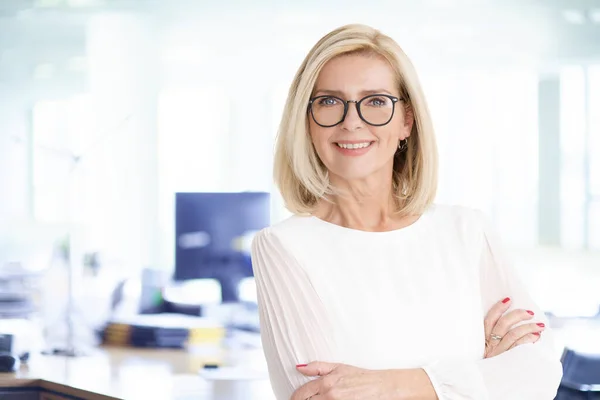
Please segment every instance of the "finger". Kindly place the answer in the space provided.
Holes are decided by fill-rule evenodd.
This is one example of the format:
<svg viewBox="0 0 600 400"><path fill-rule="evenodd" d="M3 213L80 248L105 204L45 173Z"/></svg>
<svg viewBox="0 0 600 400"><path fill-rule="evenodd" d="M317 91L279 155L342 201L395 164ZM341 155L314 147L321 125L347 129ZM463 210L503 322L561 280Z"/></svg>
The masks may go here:
<svg viewBox="0 0 600 400"><path fill-rule="evenodd" d="M525 324L514 328L507 332L499 343L492 349L491 354L500 354L503 352L508 350L513 347L515 343L531 334L538 333L545 329L545 324L541 323L531 323L529 324Z"/></svg>
<svg viewBox="0 0 600 400"><path fill-rule="evenodd" d="M511 303L511 299L508 297L499 301L491 307L486 316L484 322L485 333L486 339L491 334L494 327L503 314L507 311Z"/></svg>
<svg viewBox="0 0 600 400"><path fill-rule="evenodd" d="M314 376L323 376L329 374L339 366L339 364L323 362L319 361L315 361L310 363L306 365L298 365L297 370L304 375L309 377Z"/></svg>
<svg viewBox="0 0 600 400"><path fill-rule="evenodd" d="M319 392L320 388L320 384L321 384L319 380L314 380L305 384L296 390L293 394L290 400L305 400L313 396L311 400L315 398L315 397Z"/></svg>
<svg viewBox="0 0 600 400"><path fill-rule="evenodd" d="M509 312L500 318L496 324L492 329L492 333L503 337L519 323L524 321L531 320L534 316L534 312L530 310L517 309ZM516 341L521 336L514 338Z"/></svg>
<svg viewBox="0 0 600 400"><path fill-rule="evenodd" d="M534 332L536 333L531 333L524 336L520 339L515 342L509 349L509 350L520 345L527 344L532 344L536 342L540 339L542 333L538 332Z"/></svg>

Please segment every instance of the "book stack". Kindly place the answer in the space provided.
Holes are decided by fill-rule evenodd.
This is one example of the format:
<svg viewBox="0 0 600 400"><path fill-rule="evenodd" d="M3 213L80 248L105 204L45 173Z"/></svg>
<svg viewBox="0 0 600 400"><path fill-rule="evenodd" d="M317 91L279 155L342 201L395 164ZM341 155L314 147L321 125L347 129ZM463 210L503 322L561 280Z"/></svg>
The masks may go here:
<svg viewBox="0 0 600 400"><path fill-rule="evenodd" d="M102 332L102 338L103 344L110 345L155 348L182 348L219 347L225 337L225 328L217 322L203 318L174 314L145 314L136 316L132 318L115 320L109 322Z"/></svg>

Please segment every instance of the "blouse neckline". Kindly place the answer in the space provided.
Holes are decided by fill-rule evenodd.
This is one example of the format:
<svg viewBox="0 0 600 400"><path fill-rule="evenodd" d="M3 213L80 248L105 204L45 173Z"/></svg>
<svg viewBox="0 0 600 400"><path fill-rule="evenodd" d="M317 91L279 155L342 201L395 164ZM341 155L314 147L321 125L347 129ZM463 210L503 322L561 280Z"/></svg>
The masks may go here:
<svg viewBox="0 0 600 400"><path fill-rule="evenodd" d="M418 229L422 226L426 224L433 214L435 210L435 205L430 205L419 217L419 218L409 225L401 228L385 231L368 231L346 227L329 222L310 214L307 218L314 223L343 233L359 235L382 236L405 234Z"/></svg>

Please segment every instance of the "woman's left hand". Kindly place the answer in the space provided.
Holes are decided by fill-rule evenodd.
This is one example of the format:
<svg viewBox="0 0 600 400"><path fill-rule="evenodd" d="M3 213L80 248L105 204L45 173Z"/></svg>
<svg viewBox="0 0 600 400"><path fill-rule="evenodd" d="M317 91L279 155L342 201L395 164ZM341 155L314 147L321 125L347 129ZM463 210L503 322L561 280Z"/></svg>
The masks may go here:
<svg viewBox="0 0 600 400"><path fill-rule="evenodd" d="M322 362L312 362L307 365L297 367L298 371L306 376L319 378L307 383L295 391L291 400L368 400L403 399L418 393L423 393L418 398L428 399L426 398L437 399L435 392L427 375L422 369L391 370L369 370L348 365Z"/></svg>
<svg viewBox="0 0 600 400"><path fill-rule="evenodd" d="M485 351L484 358L490 358L501 354L520 345L537 342L545 328L545 324L541 322L528 323L520 325L517 324L533 319L534 312L529 310L517 309L507 312L510 305L510 298L506 298L492 306L485 318L484 322L485 336Z"/></svg>

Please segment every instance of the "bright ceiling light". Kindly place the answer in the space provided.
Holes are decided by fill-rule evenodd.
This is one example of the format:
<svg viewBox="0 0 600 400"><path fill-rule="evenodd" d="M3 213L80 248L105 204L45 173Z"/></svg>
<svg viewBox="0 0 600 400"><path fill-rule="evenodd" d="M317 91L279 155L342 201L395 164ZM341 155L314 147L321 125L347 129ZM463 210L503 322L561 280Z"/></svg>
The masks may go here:
<svg viewBox="0 0 600 400"><path fill-rule="evenodd" d="M596 24L600 24L600 8L596 8L589 11L589 18L592 22Z"/></svg>
<svg viewBox="0 0 600 400"><path fill-rule="evenodd" d="M568 9L570 10L563 10L563 16L568 23L580 25L585 24L586 18L582 11L573 9Z"/></svg>

